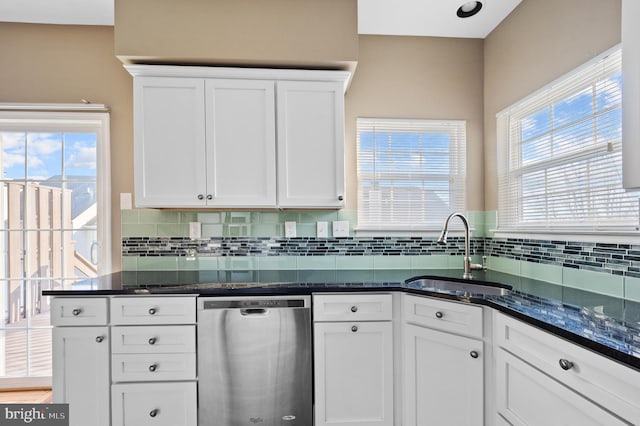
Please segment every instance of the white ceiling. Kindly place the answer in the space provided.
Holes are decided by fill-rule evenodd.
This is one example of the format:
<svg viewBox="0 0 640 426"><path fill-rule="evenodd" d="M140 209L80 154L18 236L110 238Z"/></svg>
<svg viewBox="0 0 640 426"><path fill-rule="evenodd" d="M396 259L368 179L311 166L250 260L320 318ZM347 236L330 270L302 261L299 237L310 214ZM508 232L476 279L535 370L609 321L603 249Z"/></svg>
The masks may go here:
<svg viewBox="0 0 640 426"><path fill-rule="evenodd" d="M522 0L482 0L483 8L477 15L462 20L456 16L456 9L467 0L358 0L358 33L363 34L485 38ZM114 0L0 0L0 21L36 23L97 25L114 25Z"/></svg>

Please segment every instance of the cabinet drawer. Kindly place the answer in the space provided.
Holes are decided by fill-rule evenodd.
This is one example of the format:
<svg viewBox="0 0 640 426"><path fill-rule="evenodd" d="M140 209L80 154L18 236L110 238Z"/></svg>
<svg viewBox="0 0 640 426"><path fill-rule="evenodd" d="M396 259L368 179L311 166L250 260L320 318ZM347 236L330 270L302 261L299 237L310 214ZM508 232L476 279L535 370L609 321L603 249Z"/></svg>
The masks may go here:
<svg viewBox="0 0 640 426"><path fill-rule="evenodd" d="M112 386L112 426L197 426L197 395L195 382L174 382L172 383L128 384L116 384Z"/></svg>
<svg viewBox="0 0 640 426"><path fill-rule="evenodd" d="M180 380L194 380L196 377L196 358L195 353L189 353L187 354L118 354L112 355L112 381L118 382L153 381Z"/></svg>
<svg viewBox="0 0 640 426"><path fill-rule="evenodd" d="M494 323L494 342L501 347L586 397L594 401L633 424L640 424L640 372L632 369L549 333L502 314L496 313ZM560 362L565 363L566 370L561 367ZM567 360L572 365L567 365Z"/></svg>
<svg viewBox="0 0 640 426"><path fill-rule="evenodd" d="M196 342L196 332L195 325L164 325L162 326L120 326L112 327L112 353L188 353L195 352Z"/></svg>
<svg viewBox="0 0 640 426"><path fill-rule="evenodd" d="M117 325L160 324L191 324L195 323L195 297L150 297L139 296L135 297L117 297L112 299L111 304L111 323Z"/></svg>
<svg viewBox="0 0 640 426"><path fill-rule="evenodd" d="M314 321L379 321L392 320L392 294L323 294L313 296L313 305Z"/></svg>
<svg viewBox="0 0 640 426"><path fill-rule="evenodd" d="M444 331L481 338L483 335L483 312L482 307L424 297L408 295L403 295L404 301L404 309L405 321L415 324Z"/></svg>
<svg viewBox="0 0 640 426"><path fill-rule="evenodd" d="M71 298L64 298L54 297L51 303L51 324L55 326L73 326L96 325L106 325L108 322L108 298L102 298L81 297Z"/></svg>

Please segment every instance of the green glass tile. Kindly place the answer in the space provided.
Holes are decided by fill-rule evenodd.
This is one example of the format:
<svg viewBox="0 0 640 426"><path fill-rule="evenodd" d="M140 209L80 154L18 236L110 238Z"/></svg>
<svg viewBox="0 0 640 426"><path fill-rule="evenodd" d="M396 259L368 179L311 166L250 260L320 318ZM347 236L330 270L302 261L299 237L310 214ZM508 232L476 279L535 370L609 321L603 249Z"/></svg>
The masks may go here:
<svg viewBox="0 0 640 426"><path fill-rule="evenodd" d="M485 236L485 216L484 211L467 211L467 217L469 221L470 226L472 229L472 236L481 237Z"/></svg>
<svg viewBox="0 0 640 426"><path fill-rule="evenodd" d="M349 269L359 270L364 269L372 269L374 266L374 256L336 256L336 269L342 270Z"/></svg>
<svg viewBox="0 0 640 426"><path fill-rule="evenodd" d="M251 225L247 224L225 224L223 228L223 236L236 237L246 237L250 235Z"/></svg>
<svg viewBox="0 0 640 426"><path fill-rule="evenodd" d="M372 256L374 264L374 269L411 269L411 260L409 256Z"/></svg>
<svg viewBox="0 0 640 426"><path fill-rule="evenodd" d="M259 270L293 270L297 269L297 261L295 256L261 256L257 258L259 262Z"/></svg>
<svg viewBox="0 0 640 426"><path fill-rule="evenodd" d="M558 265L541 264L532 262L522 261L520 263L520 275L525 277L557 284L561 284L563 277L563 268Z"/></svg>
<svg viewBox="0 0 640 426"><path fill-rule="evenodd" d="M337 212L338 214L338 220L342 221L345 220L350 222L350 230L357 226L357 211L355 210L350 210L342 209Z"/></svg>
<svg viewBox="0 0 640 426"><path fill-rule="evenodd" d="M317 234L317 227L315 223L298 223L296 226L296 231L297 237L315 237Z"/></svg>
<svg viewBox="0 0 640 426"><path fill-rule="evenodd" d="M140 257L138 260L138 270L144 271L147 270L177 270L178 266L178 257L168 256L151 256L147 257Z"/></svg>
<svg viewBox="0 0 640 426"><path fill-rule="evenodd" d="M513 259L499 257L489 256L487 260L487 265L489 270L506 273L514 275L520 275L520 261Z"/></svg>
<svg viewBox="0 0 640 426"><path fill-rule="evenodd" d="M121 224L135 224L139 223L138 212L138 210L121 210Z"/></svg>
<svg viewBox="0 0 640 426"><path fill-rule="evenodd" d="M220 237L224 236L224 225L220 224L201 224L201 235L203 238Z"/></svg>
<svg viewBox="0 0 640 426"><path fill-rule="evenodd" d="M280 213L278 212L261 212L259 218L260 218L259 223L266 224L277 224L281 223Z"/></svg>
<svg viewBox="0 0 640 426"><path fill-rule="evenodd" d="M336 270L336 282L341 283L364 283L370 281L374 281L375 277L376 271L372 269L364 269L360 270Z"/></svg>
<svg viewBox="0 0 640 426"><path fill-rule="evenodd" d="M300 222L300 217L299 212L295 211L283 211L285 212L281 212L280 219L282 223L286 222L287 221L291 221Z"/></svg>
<svg viewBox="0 0 640 426"><path fill-rule="evenodd" d="M567 268L563 268L563 285L565 286L621 298L624 297L624 279L622 276L579 269Z"/></svg>
<svg viewBox="0 0 640 426"><path fill-rule="evenodd" d="M139 223L144 224L150 224L171 223L175 224L180 223L180 215L178 211L172 211L149 209L139 210Z"/></svg>
<svg viewBox="0 0 640 426"><path fill-rule="evenodd" d="M309 270L318 269L323 270L336 268L336 256L297 256L297 268L303 270Z"/></svg>
<svg viewBox="0 0 640 426"><path fill-rule="evenodd" d="M272 237L280 235L280 230L281 226L278 224L252 224L251 227L251 237Z"/></svg>
<svg viewBox="0 0 640 426"><path fill-rule="evenodd" d="M122 237L153 237L157 236L157 225L153 224L123 224L121 228Z"/></svg>
<svg viewBox="0 0 640 426"><path fill-rule="evenodd" d="M121 259L121 267L123 271L137 271L138 269L138 257L136 256L122 256Z"/></svg>
<svg viewBox="0 0 640 426"><path fill-rule="evenodd" d="M463 270L464 268L464 256L455 256L449 255L451 256L447 256L447 264L449 269L459 269Z"/></svg>
<svg viewBox="0 0 640 426"><path fill-rule="evenodd" d="M251 212L247 212L243 211L244 212L226 212L224 215L224 223L229 224L237 225L246 224L252 224L251 217Z"/></svg>
<svg viewBox="0 0 640 426"><path fill-rule="evenodd" d="M338 213L335 211L304 211L299 213L299 221L302 223L307 223L314 224L319 221L323 221L330 222L338 220Z"/></svg>
<svg viewBox="0 0 640 426"><path fill-rule="evenodd" d="M424 255L422 256L408 256L411 261L411 269L444 269L449 268L449 261L451 256L443 255Z"/></svg>
<svg viewBox="0 0 640 426"><path fill-rule="evenodd" d="M220 224L224 222L224 212L198 212L196 221L197 221L203 224Z"/></svg>
<svg viewBox="0 0 640 426"><path fill-rule="evenodd" d="M624 277L624 299L640 302L640 278L632 277Z"/></svg>
<svg viewBox="0 0 640 426"><path fill-rule="evenodd" d="M495 235L495 231L497 224L497 211L485 211L484 217L485 227L484 225L485 231L485 237L492 237Z"/></svg>
<svg viewBox="0 0 640 426"><path fill-rule="evenodd" d="M158 236L165 237L189 237L189 224L157 224L157 232Z"/></svg>
<svg viewBox="0 0 640 426"><path fill-rule="evenodd" d="M179 217L180 223L184 224L188 224L190 222L199 222L198 218L198 214L197 212L187 211L181 211L183 212L179 212Z"/></svg>
<svg viewBox="0 0 640 426"><path fill-rule="evenodd" d="M218 257L200 256L202 257L179 257L178 262L178 268L181 270L218 270Z"/></svg>
<svg viewBox="0 0 640 426"><path fill-rule="evenodd" d="M239 256L237 257L222 257L218 258L218 268L226 270L258 270L258 261L256 257Z"/></svg>

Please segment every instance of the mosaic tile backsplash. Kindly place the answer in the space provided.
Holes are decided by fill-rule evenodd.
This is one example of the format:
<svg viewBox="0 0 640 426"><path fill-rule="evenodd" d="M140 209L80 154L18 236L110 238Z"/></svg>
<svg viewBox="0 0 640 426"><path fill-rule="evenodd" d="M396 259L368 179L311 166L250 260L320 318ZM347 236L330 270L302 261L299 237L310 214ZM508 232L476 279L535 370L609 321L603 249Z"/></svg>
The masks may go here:
<svg viewBox="0 0 640 426"><path fill-rule="evenodd" d="M334 269L396 269L461 268L465 241L459 236L450 237L447 245L436 244L436 237L360 237L353 231L358 219L355 211L279 211L203 212L141 209L122 211L122 270L185 270ZM489 269L623 298L640 301L640 244L599 243L492 237L488 230L495 226L491 215L484 212L467 212L472 228L471 252L474 262L480 263L485 255ZM349 237L329 238L316 238L317 221L327 221L331 230L331 221L349 221ZM189 222L201 222L202 237L195 240L189 238ZM296 221L297 238L284 238L285 221Z"/></svg>

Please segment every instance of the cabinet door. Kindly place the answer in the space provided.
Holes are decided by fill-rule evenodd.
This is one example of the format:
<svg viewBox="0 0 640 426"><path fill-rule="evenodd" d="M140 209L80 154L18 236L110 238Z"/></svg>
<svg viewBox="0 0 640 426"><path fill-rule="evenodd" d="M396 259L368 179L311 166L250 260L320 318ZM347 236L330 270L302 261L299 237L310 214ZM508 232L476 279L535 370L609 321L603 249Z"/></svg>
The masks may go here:
<svg viewBox="0 0 640 426"><path fill-rule="evenodd" d="M623 85L622 100L623 106L622 110L623 172L623 184L624 188L636 190L640 189L640 171L637 160L640 156L640 27L637 22L637 18L640 14L640 3L636 0L622 0L622 7L622 73Z"/></svg>
<svg viewBox="0 0 640 426"><path fill-rule="evenodd" d="M222 207L276 207L276 166L274 81L234 79L236 80L212 79L205 82L206 97L207 171L207 190L212 199L207 201L207 205Z"/></svg>
<svg viewBox="0 0 640 426"><path fill-rule="evenodd" d="M135 190L136 206L141 207L185 207L204 206L206 197L205 130L204 79L180 78L136 77L134 81L134 142Z"/></svg>
<svg viewBox="0 0 640 426"><path fill-rule="evenodd" d="M437 331L409 324L405 324L405 335L404 406L405 424L409 426L420 426L433 425L470 426L477 425L482 426L484 422L483 395L484 378L483 369L483 341Z"/></svg>
<svg viewBox="0 0 640 426"><path fill-rule="evenodd" d="M277 108L278 162L278 202L281 207L344 207L344 97L342 83L326 82L277 81Z"/></svg>
<svg viewBox="0 0 640 426"><path fill-rule="evenodd" d="M354 322L352 323L316 323L314 327L315 331L315 425L354 426L393 425L393 372L392 347L393 343L391 322Z"/></svg>
<svg viewBox="0 0 640 426"><path fill-rule="evenodd" d="M498 414L510 424L518 426L546 426L550 425L589 426L603 425L612 426L628 424L556 381L537 369L502 349L497 349L496 354L496 405Z"/></svg>
<svg viewBox="0 0 640 426"><path fill-rule="evenodd" d="M117 384L112 386L113 408L113 426L196 426L197 420L197 394L195 382L171 382L167 383L143 383Z"/></svg>
<svg viewBox="0 0 640 426"><path fill-rule="evenodd" d="M110 422L109 398L110 394L108 327L54 327L52 337L53 403L69 403L70 426L108 426Z"/></svg>

